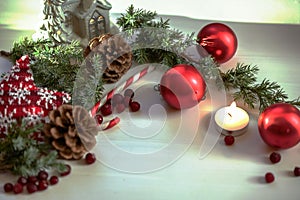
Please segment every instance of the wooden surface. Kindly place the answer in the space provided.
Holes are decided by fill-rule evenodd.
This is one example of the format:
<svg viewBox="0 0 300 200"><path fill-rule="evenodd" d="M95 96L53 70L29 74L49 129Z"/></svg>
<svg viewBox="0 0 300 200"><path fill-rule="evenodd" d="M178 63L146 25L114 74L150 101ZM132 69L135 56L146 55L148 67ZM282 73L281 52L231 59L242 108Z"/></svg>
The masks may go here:
<svg viewBox="0 0 300 200"><path fill-rule="evenodd" d="M178 142L168 153L158 154L157 159L148 160L144 162L124 157L120 154L106 153L115 161L116 167L118 163L126 163L130 166L137 168L150 165L150 161L157 162L171 157L175 151L183 145L188 148L179 155L171 162L152 172L136 174L123 172L119 169L102 161L101 155L107 150L105 145L95 149L99 160L95 165L87 166L81 162L70 162L72 166L72 172L70 176L61 179L59 184L50 188L46 191L34 194L8 195L3 193L2 186L0 190L0 199L7 200L69 199L76 200L86 199L90 200L107 199L147 199L151 200L162 199L246 199L299 199L300 194L299 187L300 179L293 177L292 171L295 166L300 166L300 146L280 151L283 160L275 165L269 163L268 156L273 150L261 141L257 128L257 110L246 110L250 115L250 123L246 134L237 138L236 143L231 147L225 146L221 137L209 155L203 159L199 159L199 153L205 134L216 134L214 133L207 133L209 120L214 111L209 109L209 102L203 101L199 105L201 113L199 119L199 128L191 143L184 140ZM257 24L247 23L228 23L238 37L239 44L237 53L234 58L222 66L222 71L234 66L238 62L251 63L259 66L260 70L259 76L260 80L266 77L281 84L292 99L300 95L300 81L299 77L300 69L300 25ZM171 113L173 118L166 122L157 140L152 138L149 142L145 140L131 139L123 134L121 125L103 135L99 135L97 144L102 144L106 137L115 145L130 152L137 153L148 153L170 144L179 121L176 117L185 115ZM212 21L196 20L184 17L168 16L171 20L172 25L188 33L193 31L198 32L203 26ZM30 35L34 31L10 30L0 24L0 48L9 50L12 42L22 35ZM157 95L147 98L143 94L158 76L148 75L141 83L132 87L140 88L137 98L143 104L158 102L163 105L161 98ZM276 177L276 181L271 184L264 183L263 175L270 170ZM5 174L0 174L0 185L16 179L15 177ZM133 123L146 122L139 115L133 115L129 122ZM184 125L187 130L188 136L188 126Z"/></svg>

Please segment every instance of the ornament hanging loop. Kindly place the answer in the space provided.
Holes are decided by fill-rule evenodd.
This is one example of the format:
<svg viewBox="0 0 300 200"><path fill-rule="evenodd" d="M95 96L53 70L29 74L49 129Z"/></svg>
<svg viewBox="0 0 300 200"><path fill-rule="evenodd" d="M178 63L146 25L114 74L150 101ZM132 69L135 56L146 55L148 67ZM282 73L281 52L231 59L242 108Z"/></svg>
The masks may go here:
<svg viewBox="0 0 300 200"><path fill-rule="evenodd" d="M157 85L154 85L153 89L155 90L153 91L160 92L160 84L155 84Z"/></svg>

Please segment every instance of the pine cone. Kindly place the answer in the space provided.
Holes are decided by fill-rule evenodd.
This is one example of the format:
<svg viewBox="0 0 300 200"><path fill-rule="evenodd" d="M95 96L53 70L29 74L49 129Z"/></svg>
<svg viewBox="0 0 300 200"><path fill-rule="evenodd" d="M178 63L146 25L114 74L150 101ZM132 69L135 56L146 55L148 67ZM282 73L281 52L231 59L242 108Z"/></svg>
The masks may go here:
<svg viewBox="0 0 300 200"><path fill-rule="evenodd" d="M86 57L92 52L102 54L105 61L104 65L105 70L102 76L102 80L107 83L115 83L128 71L132 64L132 57L133 57L130 46L126 42L120 35L105 34L101 36L93 38L89 43L85 50L84 55Z"/></svg>
<svg viewBox="0 0 300 200"><path fill-rule="evenodd" d="M98 132L98 128L95 121L83 107L65 104L60 106L57 110L50 111L48 115L50 122L44 124L44 131L45 135L49 140L50 144L56 149L61 157L68 160L73 159L77 160L82 158L85 153L95 146L96 143L95 136Z"/></svg>

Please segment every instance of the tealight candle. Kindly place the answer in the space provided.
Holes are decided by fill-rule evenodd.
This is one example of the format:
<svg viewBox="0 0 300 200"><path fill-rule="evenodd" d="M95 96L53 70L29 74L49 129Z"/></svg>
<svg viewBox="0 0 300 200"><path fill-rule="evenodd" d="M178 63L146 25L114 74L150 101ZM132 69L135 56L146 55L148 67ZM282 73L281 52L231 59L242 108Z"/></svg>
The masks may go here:
<svg viewBox="0 0 300 200"><path fill-rule="evenodd" d="M215 121L218 126L222 129L222 133L225 134L230 134L239 135L243 133L249 122L249 116L247 112L241 108L236 106L236 102L232 102L231 106L224 107L218 110L215 114Z"/></svg>

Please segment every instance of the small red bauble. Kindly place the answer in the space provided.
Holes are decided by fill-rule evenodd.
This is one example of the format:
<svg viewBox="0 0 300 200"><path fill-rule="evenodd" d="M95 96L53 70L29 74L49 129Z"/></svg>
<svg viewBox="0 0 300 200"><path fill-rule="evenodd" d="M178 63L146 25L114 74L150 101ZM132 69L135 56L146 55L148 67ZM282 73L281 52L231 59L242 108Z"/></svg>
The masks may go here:
<svg viewBox="0 0 300 200"><path fill-rule="evenodd" d="M102 124L103 120L103 116L99 114L98 113L95 117L95 119L98 125Z"/></svg>
<svg viewBox="0 0 300 200"><path fill-rule="evenodd" d="M49 180L49 183L52 185L54 185L58 183L59 182L59 178L56 176L51 176Z"/></svg>
<svg viewBox="0 0 300 200"><path fill-rule="evenodd" d="M108 102L106 103L102 106L101 106L100 110L102 115L104 116L108 116L108 115L112 114L112 107L111 103Z"/></svg>
<svg viewBox="0 0 300 200"><path fill-rule="evenodd" d="M132 112L136 112L140 110L140 104L138 102L134 101L133 100L130 104L130 108Z"/></svg>
<svg viewBox="0 0 300 200"><path fill-rule="evenodd" d="M27 184L27 179L25 177L21 176L22 177L19 177L17 182L24 186L25 185Z"/></svg>
<svg viewBox="0 0 300 200"><path fill-rule="evenodd" d="M26 186L27 191L29 194L36 193L34 192L38 191L38 186L36 184L32 183L28 183Z"/></svg>
<svg viewBox="0 0 300 200"><path fill-rule="evenodd" d="M224 137L224 141L227 146L233 145L235 141L235 140L234 136L230 135L228 135Z"/></svg>
<svg viewBox="0 0 300 200"><path fill-rule="evenodd" d="M126 89L124 93L124 97L128 97L133 98L134 96L134 91L133 90L128 88L129 89Z"/></svg>
<svg viewBox="0 0 300 200"><path fill-rule="evenodd" d="M23 192L23 185L19 183L16 183L13 187L13 191L15 194L19 194Z"/></svg>
<svg viewBox="0 0 300 200"><path fill-rule="evenodd" d="M12 183L6 183L3 187L5 192L8 193L13 191L14 187Z"/></svg>
<svg viewBox="0 0 300 200"><path fill-rule="evenodd" d="M294 171L294 175L298 177L299 175L300 177L300 167L295 167L293 173Z"/></svg>
<svg viewBox="0 0 300 200"><path fill-rule="evenodd" d="M132 98L129 96L125 96L123 102L123 103L125 106L126 107L130 106L131 101L132 103Z"/></svg>
<svg viewBox="0 0 300 200"><path fill-rule="evenodd" d="M92 153L87 153L85 157L85 160L87 164L93 164L96 160L96 158L94 154Z"/></svg>
<svg viewBox="0 0 300 200"><path fill-rule="evenodd" d="M207 52L213 56L218 63L224 63L231 59L234 55L237 49L238 41L237 43L237 38L233 30L226 25L221 23L212 23L207 25L201 29L197 36L197 41Z"/></svg>
<svg viewBox="0 0 300 200"><path fill-rule="evenodd" d="M280 154L276 152L272 152L269 157L270 161L275 164L276 163L280 162L281 158L281 155Z"/></svg>
<svg viewBox="0 0 300 200"><path fill-rule="evenodd" d="M272 183L275 179L274 175L270 172L269 172L265 174L265 181L268 183Z"/></svg>
<svg viewBox="0 0 300 200"><path fill-rule="evenodd" d="M298 144L300 140L300 111L294 106L290 104L284 103L278 103L272 105L264 110L259 117L258 122L258 126L259 132L264 142L272 147L285 149L290 148Z"/></svg>
<svg viewBox="0 0 300 200"><path fill-rule="evenodd" d="M38 180L39 179L35 176L29 176L27 179L28 183L36 183Z"/></svg>
<svg viewBox="0 0 300 200"><path fill-rule="evenodd" d="M39 191L42 191L47 189L48 188L48 184L47 180L41 180L39 181L37 186Z"/></svg>
<svg viewBox="0 0 300 200"><path fill-rule="evenodd" d="M190 108L198 104L201 100L205 94L206 86L204 79L196 68L190 65L184 64L179 64L168 70L163 76L160 82L160 92L165 101L172 107L176 109L183 109Z"/></svg>
<svg viewBox="0 0 300 200"><path fill-rule="evenodd" d="M111 100L111 101L112 106L116 106L114 105L121 104L122 103L124 98L123 95L122 95L118 93L114 95L113 96Z"/></svg>
<svg viewBox="0 0 300 200"><path fill-rule="evenodd" d="M42 170L42 171L39 172L37 177L38 177L39 180L47 180L48 176L49 176L47 172Z"/></svg>

